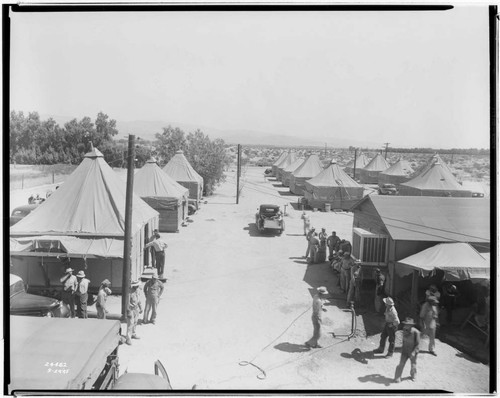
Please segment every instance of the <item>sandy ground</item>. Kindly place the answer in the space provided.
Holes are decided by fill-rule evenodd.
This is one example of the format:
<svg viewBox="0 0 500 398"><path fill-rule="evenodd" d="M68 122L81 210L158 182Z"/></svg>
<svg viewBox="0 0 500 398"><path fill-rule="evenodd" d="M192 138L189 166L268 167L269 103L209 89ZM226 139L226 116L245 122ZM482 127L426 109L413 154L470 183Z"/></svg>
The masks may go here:
<svg viewBox="0 0 500 398"><path fill-rule="evenodd" d="M321 342L323 349L309 350L303 344L312 336L311 309L311 291L322 284L329 289L333 298L342 298L336 284L336 277L325 264L308 265L303 258L306 248L300 215L289 203L297 203L297 197L287 194L289 188L279 187L280 183L264 177L262 168L248 168L242 177L243 188L239 204L235 204L236 182L234 172L229 172L227 180L192 218L192 222L176 234L163 234L168 243L166 267L167 284L160 305L156 324L139 325L137 331L141 339L120 347L120 371L153 373L153 362L159 358L167 370L174 389L191 389L195 384L199 389L290 390L427 390L431 389L462 393L486 393L489 388L489 367L471 359L450 346L437 340L438 358L425 352L419 353L417 382L409 381L409 363L404 370L402 384L393 384L394 371L399 361L399 352L389 360L370 352L378 346L379 334L366 336L362 316L357 316L357 336L349 341L341 335L349 334L351 326L350 313L344 312L345 300L331 299L324 317L324 332ZM254 225L255 211L262 203L287 204L286 231L282 236L258 234ZM352 234L352 214L338 213L310 212L312 223L316 228L324 227L329 231L336 230L339 236L349 239ZM120 297L114 296L109 299L111 312L120 312ZM424 339L423 349L428 348ZM124 334L126 325L122 324Z"/></svg>

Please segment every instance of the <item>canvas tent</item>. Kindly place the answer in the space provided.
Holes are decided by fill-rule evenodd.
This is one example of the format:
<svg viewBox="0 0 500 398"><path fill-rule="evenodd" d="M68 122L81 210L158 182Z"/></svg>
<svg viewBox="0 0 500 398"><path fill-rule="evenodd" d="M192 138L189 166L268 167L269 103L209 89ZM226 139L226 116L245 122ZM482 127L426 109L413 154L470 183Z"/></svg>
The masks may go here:
<svg viewBox="0 0 500 398"><path fill-rule="evenodd" d="M379 175L381 172L386 170L391 166L379 152L364 168L360 169L359 174L359 181L364 184L377 184Z"/></svg>
<svg viewBox="0 0 500 398"><path fill-rule="evenodd" d="M288 166L282 170L282 182L283 186L288 187L290 186L290 182L292 173L304 162L304 158L298 158Z"/></svg>
<svg viewBox="0 0 500 398"><path fill-rule="evenodd" d="M350 176L354 178L355 177L359 177L359 170L365 167L369 162L369 160L364 153L361 152L357 157L356 155L356 160L354 160L354 159L345 166L344 171ZM354 173L356 174L354 177Z"/></svg>
<svg viewBox="0 0 500 398"><path fill-rule="evenodd" d="M432 196L471 197L472 195L472 191L462 187L451 173L448 168L438 161L436 161L430 168L426 168L421 174L406 182L400 184L399 195L410 196Z"/></svg>
<svg viewBox="0 0 500 398"><path fill-rule="evenodd" d="M332 209L339 209L348 210L357 202L363 198L363 187L356 182L343 171L336 162L332 161L330 165L315 177L305 181L305 186L304 197L312 208L325 209L329 206Z"/></svg>
<svg viewBox="0 0 500 398"><path fill-rule="evenodd" d="M278 158L273 164L272 167L272 171L271 175L275 177L277 177L277 174L278 166L286 157L288 153L287 151L283 151Z"/></svg>
<svg viewBox="0 0 500 398"><path fill-rule="evenodd" d="M65 266L59 258L67 258L75 271L84 270L91 283L90 287L95 291L103 279L111 280L113 291L120 292L122 287L123 245L125 226L125 209L126 191L122 181L105 161L100 151L93 149L67 179L65 183L34 211L29 215L10 228L10 238L11 272L20 276L33 288L59 288L60 284L59 280L63 273ZM144 263L144 242L150 238L154 229L158 227L158 212L154 210L139 197L133 194L132 232L131 278L136 279L141 275Z"/></svg>
<svg viewBox="0 0 500 398"><path fill-rule="evenodd" d="M439 162L445 168L453 175L453 171L451 167L440 157L440 155L436 153L429 158L427 162L426 162L415 170L413 174L410 176L413 178L417 176L422 174L430 169L434 163Z"/></svg>
<svg viewBox="0 0 500 398"><path fill-rule="evenodd" d="M139 196L154 209L159 212L159 232L178 232L180 225L188 213L187 206L189 190L175 181L159 168L155 159L150 159L143 167L136 172L134 182L134 192Z"/></svg>
<svg viewBox="0 0 500 398"><path fill-rule="evenodd" d="M164 172L181 185L185 187L189 190L189 198L196 207L199 208L199 203L203 194L203 179L193 168L184 155L182 150L179 150L170 160L163 169Z"/></svg>
<svg viewBox="0 0 500 398"><path fill-rule="evenodd" d="M324 167L317 154L310 154L307 158L298 168L293 171L290 177L290 191L295 194L300 195L304 194L305 185L305 181L312 178L316 176L324 170Z"/></svg>
<svg viewBox="0 0 500 398"><path fill-rule="evenodd" d="M277 172L276 176L277 180L282 181L283 181L283 173L284 169L291 165L297 158L296 153L292 151L289 151L285 158L283 160L277 167Z"/></svg>
<svg viewBox="0 0 500 398"><path fill-rule="evenodd" d="M379 173L378 184L380 185L389 183L397 185L404 182L408 181L413 173L413 169L408 161L400 159L395 164L391 166L386 170Z"/></svg>

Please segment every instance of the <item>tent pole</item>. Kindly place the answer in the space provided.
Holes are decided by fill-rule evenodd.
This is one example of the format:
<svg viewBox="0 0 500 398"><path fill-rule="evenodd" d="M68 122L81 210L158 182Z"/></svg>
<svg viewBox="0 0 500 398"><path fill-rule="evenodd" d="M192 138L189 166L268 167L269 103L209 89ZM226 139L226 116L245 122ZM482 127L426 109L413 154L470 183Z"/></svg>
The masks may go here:
<svg viewBox="0 0 500 398"><path fill-rule="evenodd" d="M126 320L126 316L129 300L131 264L131 233L132 211L133 187L134 171L135 149L135 135L129 135L129 139L127 163L127 180L126 193L125 216L125 225L124 248L123 263L122 286L122 320Z"/></svg>

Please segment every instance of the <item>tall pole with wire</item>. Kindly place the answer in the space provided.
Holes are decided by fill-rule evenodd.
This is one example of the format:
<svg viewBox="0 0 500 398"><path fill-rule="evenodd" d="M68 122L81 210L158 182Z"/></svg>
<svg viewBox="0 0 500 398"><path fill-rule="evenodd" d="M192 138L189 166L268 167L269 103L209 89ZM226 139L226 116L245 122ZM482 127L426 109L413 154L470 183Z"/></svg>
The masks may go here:
<svg viewBox="0 0 500 398"><path fill-rule="evenodd" d="M357 153L357 148L355 148L354 160L353 175L353 179L355 179L356 175L356 169Z"/></svg>
<svg viewBox="0 0 500 398"><path fill-rule="evenodd" d="M123 262L122 285L122 319L126 319L126 312L128 307L130 286L131 258L131 250L132 246L131 237L133 188L135 149L135 136L130 134L128 147L127 170L126 203L125 204L125 228L124 245Z"/></svg>
<svg viewBox="0 0 500 398"><path fill-rule="evenodd" d="M236 204L239 204L239 192L240 194L239 185L240 175L241 161L240 156L241 158L241 146L242 145L238 144L237 155L237 168L236 172L237 176L237 184L236 200Z"/></svg>
<svg viewBox="0 0 500 398"><path fill-rule="evenodd" d="M390 143L385 143L385 159L387 159L387 157L388 147Z"/></svg>

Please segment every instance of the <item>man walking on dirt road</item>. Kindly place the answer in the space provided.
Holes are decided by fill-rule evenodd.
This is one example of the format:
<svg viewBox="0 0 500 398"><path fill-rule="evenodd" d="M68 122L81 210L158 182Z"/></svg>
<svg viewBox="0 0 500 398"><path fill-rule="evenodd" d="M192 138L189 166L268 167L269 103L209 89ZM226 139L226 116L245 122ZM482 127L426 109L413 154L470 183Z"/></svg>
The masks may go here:
<svg viewBox="0 0 500 398"><path fill-rule="evenodd" d="M154 270L150 280L147 281L144 286L144 292L146 299L143 321L144 325L149 322L155 324L156 317L157 313L157 307L164 289L163 283L158 279L158 275L156 270ZM150 311L151 313L151 318L149 319Z"/></svg>
<svg viewBox="0 0 500 398"><path fill-rule="evenodd" d="M131 284L131 289L129 295L129 304L127 310L127 328L126 345L132 345L131 339L139 339L139 336L136 335L136 327L138 322L139 314L143 312L142 307L137 290L140 285L140 281L133 281Z"/></svg>
<svg viewBox="0 0 500 398"><path fill-rule="evenodd" d="M402 345L400 362L396 369L395 374L394 382L397 383L401 382L401 376L408 358L410 359L411 365L410 375L412 381L415 381L417 370L417 356L419 351L420 337L420 332L415 328L415 324L412 318L407 318L403 323L403 341Z"/></svg>
<svg viewBox="0 0 500 398"><path fill-rule="evenodd" d="M328 292L325 287L318 287L316 293L313 298L312 311L312 321L314 330L312 338L305 343L306 346L312 348L322 348L318 343L321 336L322 311L326 311L323 305Z"/></svg>
<svg viewBox="0 0 500 398"><path fill-rule="evenodd" d="M386 357L392 357L395 347L395 334L398 328L399 323L400 323L399 319L398 314L394 306L394 302L391 297L387 297L383 299L386 306L386 309L384 314L385 318L385 322L384 329L381 334L380 343L378 348L372 352L377 353L383 353L385 348L386 340L389 339L389 345L388 352Z"/></svg>

